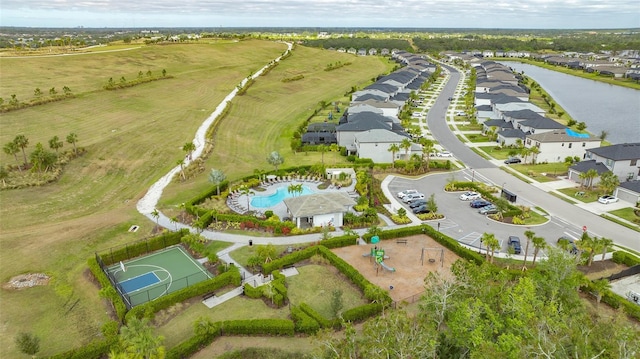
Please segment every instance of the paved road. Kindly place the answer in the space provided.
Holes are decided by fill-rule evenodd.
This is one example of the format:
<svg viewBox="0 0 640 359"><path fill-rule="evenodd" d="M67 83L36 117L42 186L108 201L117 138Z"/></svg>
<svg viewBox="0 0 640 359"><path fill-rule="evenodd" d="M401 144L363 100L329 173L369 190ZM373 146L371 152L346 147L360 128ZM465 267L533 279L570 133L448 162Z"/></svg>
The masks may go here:
<svg viewBox="0 0 640 359"><path fill-rule="evenodd" d="M448 97L453 97L461 75L457 70L451 67L443 65L450 73L449 80L427 116L427 120L431 134L440 144L454 154L457 159L467 165L467 169L464 173L468 180L471 175L476 179L500 186L514 193L519 197L517 203L529 206L539 206L545 210L551 215L552 219L548 226L555 227L557 236L545 237L552 243L567 231L573 237L579 236L583 226L587 226L588 232L593 235L612 239L618 245L640 251L640 233L605 219L593 213L556 197L537 187L524 182L504 171L475 153L454 135L446 122L446 112L449 105ZM548 231L547 229L539 228L536 230Z"/></svg>

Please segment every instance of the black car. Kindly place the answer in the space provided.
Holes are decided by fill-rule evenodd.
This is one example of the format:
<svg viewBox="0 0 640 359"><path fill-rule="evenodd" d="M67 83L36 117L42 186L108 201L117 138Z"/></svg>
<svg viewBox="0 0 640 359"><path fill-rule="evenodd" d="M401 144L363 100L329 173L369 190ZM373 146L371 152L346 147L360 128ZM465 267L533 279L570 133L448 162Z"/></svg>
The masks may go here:
<svg viewBox="0 0 640 359"><path fill-rule="evenodd" d="M424 214L432 212L425 206L427 205L423 205L418 207L417 207L413 209L413 213L416 214Z"/></svg>
<svg viewBox="0 0 640 359"><path fill-rule="evenodd" d="M521 159L516 157L512 157L507 159L503 162L506 164L512 164L521 163Z"/></svg>
<svg viewBox="0 0 640 359"><path fill-rule="evenodd" d="M417 200L410 203L409 206L409 207L413 209L424 205L426 204L426 200L422 199L421 200Z"/></svg>
<svg viewBox="0 0 640 359"><path fill-rule="evenodd" d="M508 241L508 246L512 248L515 254L520 254L521 252L521 245L519 237L515 236L509 236Z"/></svg>
<svg viewBox="0 0 640 359"><path fill-rule="evenodd" d="M479 200L474 200L470 202L470 207L475 208L481 208L492 204L492 203L486 200L482 199L477 199Z"/></svg>

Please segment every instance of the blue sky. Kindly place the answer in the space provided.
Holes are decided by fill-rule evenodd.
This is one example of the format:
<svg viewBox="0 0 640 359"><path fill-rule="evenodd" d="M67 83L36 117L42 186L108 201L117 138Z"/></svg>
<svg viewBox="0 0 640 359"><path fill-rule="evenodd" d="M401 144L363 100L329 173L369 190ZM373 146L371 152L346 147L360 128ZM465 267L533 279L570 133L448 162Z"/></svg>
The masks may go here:
<svg viewBox="0 0 640 359"><path fill-rule="evenodd" d="M535 29L558 28L563 29L640 28L640 6L638 0L422 0L82 0L1 0L0 21L1 26L52 27L264 27L396 27L429 28L526 28Z"/></svg>

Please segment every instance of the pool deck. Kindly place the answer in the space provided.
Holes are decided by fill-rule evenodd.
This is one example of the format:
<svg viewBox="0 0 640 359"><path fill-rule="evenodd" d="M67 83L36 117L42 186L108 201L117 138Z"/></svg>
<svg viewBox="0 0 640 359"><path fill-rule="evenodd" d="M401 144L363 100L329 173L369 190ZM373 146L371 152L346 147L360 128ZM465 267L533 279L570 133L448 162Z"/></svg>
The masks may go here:
<svg viewBox="0 0 640 359"><path fill-rule="evenodd" d="M253 194L248 196L243 194L230 195L227 199L227 204L229 208L238 213L243 214L250 212L254 212L263 213L268 210L272 211L281 219L289 216L287 209L283 201L281 201L275 205L270 207L256 208L250 205L251 199L255 196L266 196L273 195L280 188L287 188L291 185L302 184L318 194L336 192L343 192L355 199L360 196L355 191L355 179L350 186L338 188L330 185L327 189L320 189L317 187L325 181L317 178L304 179L298 178L284 178L264 182L259 186L266 191L256 192L255 190Z"/></svg>

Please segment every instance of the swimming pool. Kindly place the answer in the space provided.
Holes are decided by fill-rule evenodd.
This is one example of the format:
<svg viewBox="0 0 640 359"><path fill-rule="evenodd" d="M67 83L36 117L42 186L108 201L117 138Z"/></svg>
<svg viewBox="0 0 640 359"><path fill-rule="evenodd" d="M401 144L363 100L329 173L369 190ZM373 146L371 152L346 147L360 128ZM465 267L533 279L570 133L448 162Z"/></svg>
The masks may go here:
<svg viewBox="0 0 640 359"><path fill-rule="evenodd" d="M272 207L280 203L283 199L294 196L294 193L289 193L288 188L286 187L279 187L276 192L270 195L266 196L256 196L251 199L250 203L252 207L259 208L265 208ZM311 189L304 185L302 188L303 189L302 193L298 194L296 192L296 196L301 195L307 195L315 193Z"/></svg>

